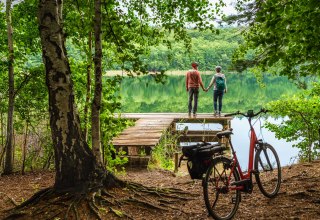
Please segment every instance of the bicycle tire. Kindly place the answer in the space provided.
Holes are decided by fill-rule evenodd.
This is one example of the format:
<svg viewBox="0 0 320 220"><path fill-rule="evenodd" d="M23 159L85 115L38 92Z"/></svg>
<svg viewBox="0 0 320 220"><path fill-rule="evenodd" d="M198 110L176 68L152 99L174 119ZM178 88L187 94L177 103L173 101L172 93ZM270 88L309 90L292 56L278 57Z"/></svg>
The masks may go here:
<svg viewBox="0 0 320 220"><path fill-rule="evenodd" d="M220 220L224 220L231 219L235 215L237 210L239 206L241 194L239 190L230 190L229 187L231 182L235 181L239 181L240 177L237 169L233 169L233 174L231 174L232 162L231 160L225 157L217 157L213 159L213 160L207 171L205 176L203 180L203 190L206 207L210 215L214 218ZM231 177L230 181L224 181L229 179L227 177ZM230 210L228 206L228 205L230 205Z"/></svg>
<svg viewBox="0 0 320 220"><path fill-rule="evenodd" d="M281 183L281 168L279 158L273 146L269 144L265 143L256 153L255 161L255 165L254 165L256 173L255 174L256 181L259 188L263 195L269 198L275 197L279 191Z"/></svg>

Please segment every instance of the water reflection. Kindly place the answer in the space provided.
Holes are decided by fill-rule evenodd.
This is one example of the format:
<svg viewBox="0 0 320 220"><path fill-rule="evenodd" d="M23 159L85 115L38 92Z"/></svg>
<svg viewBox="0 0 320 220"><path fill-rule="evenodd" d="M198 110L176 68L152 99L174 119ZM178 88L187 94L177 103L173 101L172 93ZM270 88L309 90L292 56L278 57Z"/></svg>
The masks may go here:
<svg viewBox="0 0 320 220"><path fill-rule="evenodd" d="M169 76L165 84L157 84L152 77L146 76L145 77L133 78L125 78L121 84L122 107L121 112L128 112L142 113L151 112L187 112L187 93L185 87L185 76ZM297 89L294 84L290 83L285 77L265 77L263 80L267 87L261 88L256 81L253 75L228 74L228 93L224 95L223 104L223 112L233 112L239 110L246 111L249 109L259 109L269 102L278 99L283 95L292 95L296 93ZM199 96L198 111L204 113L213 112L212 90L207 92L201 90ZM211 79L211 75L204 75L202 78L205 85L207 86Z"/></svg>

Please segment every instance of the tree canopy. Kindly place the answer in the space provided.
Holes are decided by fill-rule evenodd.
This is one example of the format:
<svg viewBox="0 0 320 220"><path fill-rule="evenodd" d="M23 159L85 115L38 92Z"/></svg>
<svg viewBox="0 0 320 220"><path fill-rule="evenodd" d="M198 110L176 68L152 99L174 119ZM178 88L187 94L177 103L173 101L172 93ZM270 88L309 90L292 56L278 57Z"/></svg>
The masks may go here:
<svg viewBox="0 0 320 220"><path fill-rule="evenodd" d="M247 28L244 32L244 37L246 42L241 48L235 59L239 61L246 60L245 64L253 64L257 65L263 70L270 70L270 68L276 68L281 75L286 75L292 79L296 79L307 76L320 76L320 57L319 53L320 43L318 39L320 32L320 2L317 0L308 0L304 1L294 0L277 1L269 0L264 1L256 0L254 2L241 7L242 15L247 15L247 18L251 17L251 19L246 21ZM255 55L254 59L248 60L244 55L251 50L255 50Z"/></svg>

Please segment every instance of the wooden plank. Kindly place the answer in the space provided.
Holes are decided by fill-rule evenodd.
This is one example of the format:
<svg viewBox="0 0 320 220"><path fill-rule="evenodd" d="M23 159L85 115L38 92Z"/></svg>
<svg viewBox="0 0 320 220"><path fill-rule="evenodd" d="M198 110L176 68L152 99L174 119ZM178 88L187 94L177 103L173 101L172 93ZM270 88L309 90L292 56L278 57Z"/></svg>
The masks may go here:
<svg viewBox="0 0 320 220"><path fill-rule="evenodd" d="M119 137L114 138L112 142L114 146L154 146L158 144L165 130L173 123L173 119L168 118L164 119L153 119L140 119L136 121L134 126L126 129L121 133ZM134 152L127 152L130 153L136 153Z"/></svg>
<svg viewBox="0 0 320 220"><path fill-rule="evenodd" d="M194 120L201 119L224 120L230 120L234 117L224 117L224 114L223 114L219 117L213 115L213 113L198 113L196 117L191 116L191 117L186 113L123 113L119 116L122 118L134 119L151 118L161 119L168 118L172 119L172 118L176 120L177 119L187 119Z"/></svg>
<svg viewBox="0 0 320 220"><path fill-rule="evenodd" d="M141 139L131 140L126 139L122 140L116 140L112 143L115 145L121 145L132 146L136 145L138 146L151 145L155 146L159 141L159 139Z"/></svg>
<svg viewBox="0 0 320 220"><path fill-rule="evenodd" d="M156 132L148 131L147 130L143 132L125 132L123 133L119 136L114 139L117 139L123 136L128 137L134 137L149 136L147 137L154 136L162 136L163 134L163 132L161 131Z"/></svg>

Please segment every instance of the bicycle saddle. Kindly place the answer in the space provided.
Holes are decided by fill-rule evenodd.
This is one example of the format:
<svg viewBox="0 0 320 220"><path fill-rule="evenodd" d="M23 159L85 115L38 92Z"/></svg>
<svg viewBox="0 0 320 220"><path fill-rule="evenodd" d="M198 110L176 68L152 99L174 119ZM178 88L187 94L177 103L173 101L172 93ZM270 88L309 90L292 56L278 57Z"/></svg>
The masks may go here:
<svg viewBox="0 0 320 220"><path fill-rule="evenodd" d="M233 134L232 130L234 129L230 128L231 129L219 132L216 134L219 139L221 139L223 137L229 138L231 134Z"/></svg>

